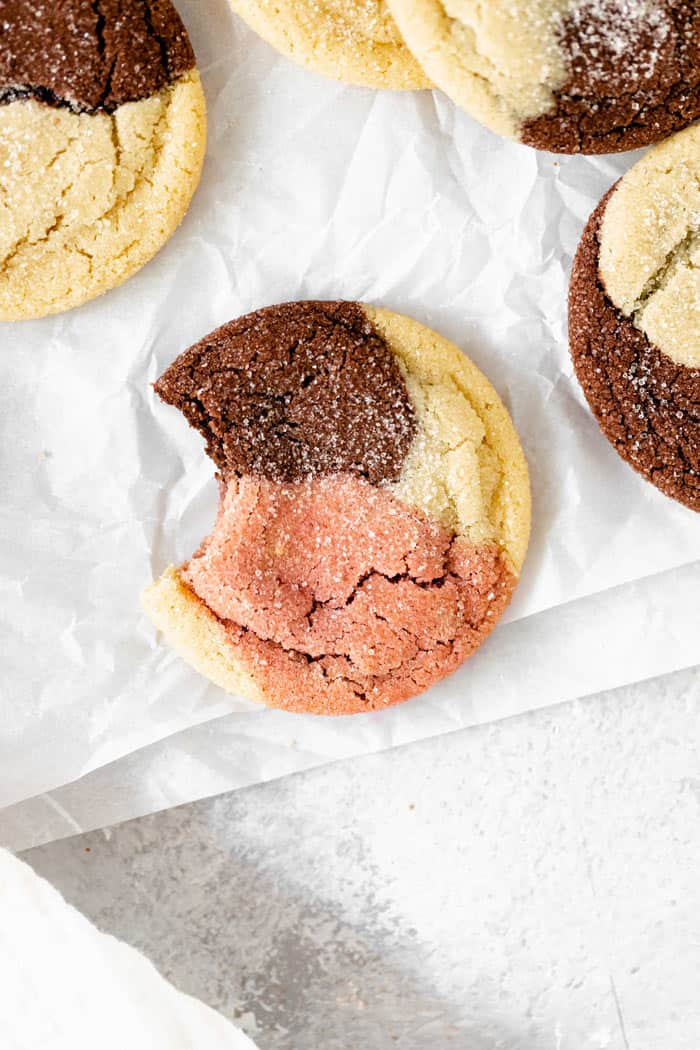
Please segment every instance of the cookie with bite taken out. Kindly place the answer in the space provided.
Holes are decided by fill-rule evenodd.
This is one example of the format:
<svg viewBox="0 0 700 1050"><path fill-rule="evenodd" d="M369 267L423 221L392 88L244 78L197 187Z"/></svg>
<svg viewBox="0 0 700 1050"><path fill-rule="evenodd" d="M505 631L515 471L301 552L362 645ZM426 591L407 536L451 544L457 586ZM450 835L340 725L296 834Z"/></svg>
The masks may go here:
<svg viewBox="0 0 700 1050"><path fill-rule="evenodd" d="M529 537L530 498L527 466L511 419L491 384L455 346L411 319L361 303L342 302L286 302L231 321L182 354L156 383L156 391L202 434L220 480L221 500L213 530L187 564L170 568L144 592L143 604L153 622L189 663L225 689L282 709L319 714L348 714L384 708L417 695L458 668L490 634L517 584Z"/></svg>

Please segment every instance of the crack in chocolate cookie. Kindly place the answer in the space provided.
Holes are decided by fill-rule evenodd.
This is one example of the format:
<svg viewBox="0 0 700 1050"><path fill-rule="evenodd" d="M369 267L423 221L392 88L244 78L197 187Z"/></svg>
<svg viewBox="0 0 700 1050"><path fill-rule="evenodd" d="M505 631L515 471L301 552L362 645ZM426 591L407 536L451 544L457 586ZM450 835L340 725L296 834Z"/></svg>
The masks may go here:
<svg viewBox="0 0 700 1050"><path fill-rule="evenodd" d="M509 417L489 383L452 345L408 319L353 302L301 302L268 308L226 325L180 356L155 386L162 398L179 408L202 434L221 477L221 503L214 529L189 562L164 574L143 596L147 612L187 660L223 686L279 708L323 714L340 714L380 709L407 699L454 671L489 635L515 588L529 533L529 489L526 466Z"/></svg>
<svg viewBox="0 0 700 1050"><path fill-rule="evenodd" d="M113 112L123 104L147 99L195 67L195 57L186 31L170 0L61 0L0 0L0 103L6 104L29 97L51 106L65 106L76 112Z"/></svg>
<svg viewBox="0 0 700 1050"><path fill-rule="evenodd" d="M431 87L430 82L402 39L384 0L296 0L280 4L277 0L231 0L233 8L255 32L284 55L317 73L349 83L374 88L397 90L412 90Z"/></svg>

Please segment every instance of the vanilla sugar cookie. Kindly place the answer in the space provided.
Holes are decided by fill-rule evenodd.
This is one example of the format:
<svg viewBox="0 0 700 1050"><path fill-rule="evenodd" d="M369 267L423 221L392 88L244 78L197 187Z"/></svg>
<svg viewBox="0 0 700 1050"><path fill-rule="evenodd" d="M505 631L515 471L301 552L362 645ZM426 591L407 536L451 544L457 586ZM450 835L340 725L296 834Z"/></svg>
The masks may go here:
<svg viewBox="0 0 700 1050"><path fill-rule="evenodd" d="M409 318L353 302L295 302L263 309L225 325L181 355L157 382L155 390L202 434L220 480L221 504L213 531L187 563L170 569L144 592L143 606L167 640L190 664L223 688L277 708L320 714L347 714L384 708L418 694L456 669L486 638L510 600L524 560L529 535L530 501L527 466L511 419L490 383L454 345Z"/></svg>
<svg viewBox="0 0 700 1050"><path fill-rule="evenodd" d="M403 41L385 0L231 0L234 9L254 31L281 53L313 71L334 79L361 86L389 89L419 89L431 86L429 80Z"/></svg>
<svg viewBox="0 0 700 1050"><path fill-rule="evenodd" d="M693 122L700 114L700 5L686 0L522 0L389 0L390 8L407 43L430 78L459 105L492 130L540 149L564 153L603 153L627 150L653 143Z"/></svg>
<svg viewBox="0 0 700 1050"><path fill-rule="evenodd" d="M72 308L121 283L149 260L169 238L183 218L200 177L206 138L205 102L192 48L181 20L168 0L61 0L0 0L0 304L0 320L35 318Z"/></svg>
<svg viewBox="0 0 700 1050"><path fill-rule="evenodd" d="M569 292L569 335L575 370L589 404L601 428L620 456L663 493L700 512L700 126L677 134L647 153L605 196L587 223L575 260Z"/></svg>

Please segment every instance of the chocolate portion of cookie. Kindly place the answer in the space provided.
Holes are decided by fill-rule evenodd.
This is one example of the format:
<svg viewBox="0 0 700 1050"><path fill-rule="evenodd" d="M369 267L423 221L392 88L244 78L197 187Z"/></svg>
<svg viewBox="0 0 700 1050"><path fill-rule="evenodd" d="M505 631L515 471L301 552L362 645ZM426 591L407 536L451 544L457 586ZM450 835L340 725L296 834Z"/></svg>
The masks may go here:
<svg viewBox="0 0 700 1050"><path fill-rule="evenodd" d="M358 303L347 302L294 302L259 310L223 326L181 355L154 386L161 399L180 409L189 421L206 439L208 452L223 478L245 474L262 476L276 482L293 482L318 475L347 472L375 483L397 480L415 433L415 415L397 361Z"/></svg>
<svg viewBox="0 0 700 1050"><path fill-rule="evenodd" d="M646 3L636 0L621 6L616 0L596 0L574 9L563 21L560 44L570 71L568 79L556 92L554 109L526 122L521 130L521 140L530 146L555 152L596 154L633 149L656 142L700 117L700 7L691 0L658 0Z"/></svg>
<svg viewBox="0 0 700 1050"><path fill-rule="evenodd" d="M24 98L34 98L47 104L66 106L81 111L111 113L123 104L147 98L195 66L195 57L186 31L170 0L0 0L0 102L7 103Z"/></svg>
<svg viewBox="0 0 700 1050"><path fill-rule="evenodd" d="M700 371L677 364L658 349L608 297L599 275L599 230L607 203L614 190L614 186L592 215L584 232L574 264L569 293L569 332L572 357L577 376L590 406L603 432L623 459L663 492L694 510L700 511Z"/></svg>

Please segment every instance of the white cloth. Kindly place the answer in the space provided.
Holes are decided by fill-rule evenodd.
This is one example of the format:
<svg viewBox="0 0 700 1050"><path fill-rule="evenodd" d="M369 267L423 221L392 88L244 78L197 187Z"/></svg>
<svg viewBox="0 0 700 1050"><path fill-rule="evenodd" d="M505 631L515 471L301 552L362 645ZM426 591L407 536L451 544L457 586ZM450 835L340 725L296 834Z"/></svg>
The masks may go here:
<svg viewBox="0 0 700 1050"><path fill-rule="evenodd" d="M49 884L34 873L30 867L0 849L0 1048L9 1050L152 1050L256 1050L250 1039L214 1011L197 1000L179 992L160 975L151 963L134 949L99 931Z"/></svg>

